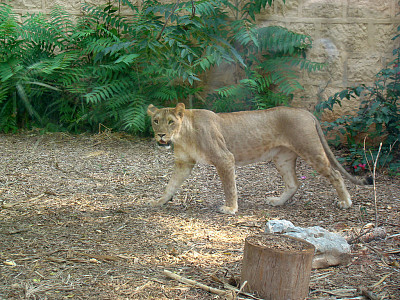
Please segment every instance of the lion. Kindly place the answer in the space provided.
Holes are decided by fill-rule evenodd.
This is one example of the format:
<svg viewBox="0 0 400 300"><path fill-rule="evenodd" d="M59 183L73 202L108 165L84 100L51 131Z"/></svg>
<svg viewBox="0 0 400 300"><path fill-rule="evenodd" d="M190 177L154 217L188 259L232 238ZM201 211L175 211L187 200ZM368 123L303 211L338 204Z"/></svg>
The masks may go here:
<svg viewBox="0 0 400 300"><path fill-rule="evenodd" d="M175 161L172 175L163 194L159 200L151 202L153 206L160 206L171 200L176 191L190 174L196 163L205 163L214 165L221 180L225 196L225 204L218 209L221 213L234 214L238 211L237 191L235 177L235 165L244 165L261 161L273 161L285 184L284 190L281 196L267 198L267 203L273 206L282 205L293 197L300 185L296 175L296 161L298 157L302 158L318 172L329 180L336 190L339 198L338 204L339 208L349 208L352 204L351 198L341 174L356 185L362 185L371 184L371 178L361 180L349 174L337 160L328 145L321 128L320 124L314 115L303 109L284 107L277 107L265 110L246 111L227 113L215 113L211 111L202 109L185 109L184 103L179 103L173 108L157 108L151 103L146 111L151 118L155 139L159 146L169 148L173 143Z"/></svg>

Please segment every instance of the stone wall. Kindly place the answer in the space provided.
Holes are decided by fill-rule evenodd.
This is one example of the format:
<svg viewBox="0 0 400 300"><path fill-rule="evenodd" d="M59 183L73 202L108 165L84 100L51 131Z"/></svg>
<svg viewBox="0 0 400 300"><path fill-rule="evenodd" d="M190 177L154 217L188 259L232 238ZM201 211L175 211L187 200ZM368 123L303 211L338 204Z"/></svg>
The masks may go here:
<svg viewBox="0 0 400 300"><path fill-rule="evenodd" d="M278 2L257 19L261 27L271 24L282 25L294 31L310 35L313 40L313 47L309 53L309 58L316 61L329 63L326 70L311 74L303 73L302 82L306 90L296 96L294 104L312 108L317 101L324 100L346 87L362 84L371 84L374 80L376 74L393 58L392 53L394 48L398 46L399 38L396 42L391 40L397 33L397 28L400 24L400 8L398 0L299 0L295 1L287 0L285 5ZM354 108L351 104L345 111Z"/></svg>
<svg viewBox="0 0 400 300"><path fill-rule="evenodd" d="M346 87L363 83L368 84L373 82L375 74L390 61L395 44L391 39L395 35L400 24L400 8L398 0L287 0L285 5L281 0L277 0L272 7L268 8L257 20L259 26L282 25L294 31L310 35L313 40L313 47L309 52L309 58L314 61L328 62L328 69L313 74L301 73L301 81L306 90L295 94L294 105L312 109L316 102L323 100ZM73 14L80 14L82 3L100 4L108 1L104 0L68 0L0 0L0 2L10 2L19 14L47 12L55 5L61 5L65 7ZM233 83L235 72L227 72L227 67L221 67L208 76L207 82L215 88L219 85ZM355 109L350 104L345 110Z"/></svg>
<svg viewBox="0 0 400 300"><path fill-rule="evenodd" d="M94 5L98 5L103 3L107 3L107 0L67 0L69 1L61 0L0 0L0 3L7 3L13 6L15 12L21 15L29 13L49 13L52 8L57 5L65 7L71 14L77 15L81 14L81 10L82 4L89 3Z"/></svg>
<svg viewBox="0 0 400 300"><path fill-rule="evenodd" d="M397 34L397 28L400 24L400 7L397 0L286 0L286 4L278 0L257 19L259 26L280 25L299 33L310 35L313 41L313 47L308 54L308 58L314 61L329 63L325 70L310 74L303 72L300 80L306 90L297 93L292 105L303 107L312 110L318 101L326 100L335 93L347 87L362 84L371 84L374 80L376 74L393 58L392 53L396 45L392 38ZM227 84L234 79L234 70L225 65L208 77L208 84L220 85ZM345 102L344 106L335 114L343 114L355 109L358 104ZM336 117L325 115L329 119ZM399 44L399 38L395 43Z"/></svg>

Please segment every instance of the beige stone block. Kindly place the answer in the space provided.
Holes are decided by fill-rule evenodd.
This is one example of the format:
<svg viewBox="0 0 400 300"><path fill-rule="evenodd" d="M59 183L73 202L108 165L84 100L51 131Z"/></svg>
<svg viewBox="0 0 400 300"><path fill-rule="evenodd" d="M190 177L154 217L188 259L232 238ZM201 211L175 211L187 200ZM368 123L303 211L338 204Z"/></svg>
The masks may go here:
<svg viewBox="0 0 400 300"><path fill-rule="evenodd" d="M340 106L337 104L334 105L333 111L327 110L324 111L321 118L322 121L326 121L331 122L337 119L346 115L355 115L359 106L359 101L355 99L352 99L348 100L346 99L341 101L342 105Z"/></svg>
<svg viewBox="0 0 400 300"><path fill-rule="evenodd" d="M318 100L318 92L319 90L317 86L310 84L303 84L304 90L295 91L293 101L291 102L291 106L296 107L303 108L308 110L313 111Z"/></svg>
<svg viewBox="0 0 400 300"><path fill-rule="evenodd" d="M315 30L316 32L315 24L312 22L291 22L293 23L288 23L284 25L286 28L294 32L311 36L315 36Z"/></svg>
<svg viewBox="0 0 400 300"><path fill-rule="evenodd" d="M95 6L100 6L106 4L108 4L109 1L108 0L76 0L78 1L82 3L83 4L89 4ZM56 0L59 1L63 1L61 0ZM77 1L75 0L73 0L75 1Z"/></svg>
<svg viewBox="0 0 400 300"><path fill-rule="evenodd" d="M320 72L322 75L319 76L315 73L308 74L308 76L304 76L299 80L304 88L304 95L301 97L305 99L308 98L309 100L314 102L321 101L328 99L332 95L326 94L332 86L336 86L341 85L341 81L334 81L330 78L330 74L325 74L327 73Z"/></svg>
<svg viewBox="0 0 400 300"><path fill-rule="evenodd" d="M43 4L42 0L13 0L11 3L12 7L15 9L23 9L21 10L28 9L35 9L33 10L40 9L45 9L45 7Z"/></svg>
<svg viewBox="0 0 400 300"><path fill-rule="evenodd" d="M344 52L339 51L336 47L330 40L326 39L318 39L313 43L313 47L307 52L307 58L312 61L318 62L325 63L324 69L314 72L306 74L305 77L308 81L313 82L318 82L322 81L324 86L328 82L337 82L342 84L344 80L344 75L346 72L345 66L346 56Z"/></svg>
<svg viewBox="0 0 400 300"><path fill-rule="evenodd" d="M327 38L316 38L318 39L314 39L312 44L312 48L307 51L307 58L308 58L313 61L329 63L330 64L338 61L342 53L339 50L331 39Z"/></svg>
<svg viewBox="0 0 400 300"><path fill-rule="evenodd" d="M395 47L397 48L399 44L399 40L393 41L392 38L398 34L397 29L397 25L393 24L373 24L369 34L370 42L378 53L392 53ZM400 24L400 19L399 22Z"/></svg>
<svg viewBox="0 0 400 300"><path fill-rule="evenodd" d="M339 61L336 62L328 64L326 68L320 71L313 72L309 73L307 73L303 76L304 78L303 80L316 84L325 86L328 82L342 85L344 81L344 76L345 72L344 68L344 64Z"/></svg>
<svg viewBox="0 0 400 300"><path fill-rule="evenodd" d="M321 120L330 122L335 120L345 115L353 115L357 112L359 105L359 99L351 99L349 100L345 99L341 101L341 105L337 104L334 105L333 112L327 109L322 112L321 116ZM343 87L333 85L328 87L324 90L322 94L322 98L317 102L329 100L328 99L344 89Z"/></svg>
<svg viewBox="0 0 400 300"><path fill-rule="evenodd" d="M289 18L298 17L299 13L298 14L299 2L300 1L296 0L286 1L285 5L282 0L275 0L272 4L272 6L266 6L265 10L262 10L260 14L256 18L258 23L262 23L266 21L279 21L285 24L285 18Z"/></svg>
<svg viewBox="0 0 400 300"><path fill-rule="evenodd" d="M274 4L271 5L273 6L269 6L267 5L265 9L261 11L261 13L260 14L256 16L257 22L263 22L267 20L270 20L273 15L274 17Z"/></svg>
<svg viewBox="0 0 400 300"><path fill-rule="evenodd" d="M282 0L277 0L279 1L274 1L274 7L275 5L274 14L278 16L289 17L295 17L299 16L299 1L297 0L290 0L285 2L284 4Z"/></svg>
<svg viewBox="0 0 400 300"><path fill-rule="evenodd" d="M321 25L321 29L320 38L326 39L330 41L341 53L346 52L363 52L368 51L368 25L365 23L326 23Z"/></svg>
<svg viewBox="0 0 400 300"><path fill-rule="evenodd" d="M319 18L339 18L343 17L344 6L346 2L342 0L343 1L333 0L305 0L302 7L302 17Z"/></svg>
<svg viewBox="0 0 400 300"><path fill-rule="evenodd" d="M63 8L71 14L76 14L80 12L81 10L81 5L82 1L80 0L71 0L67 1L59 0L44 0L45 2L45 7L49 10L55 7L55 6L59 6Z"/></svg>
<svg viewBox="0 0 400 300"><path fill-rule="evenodd" d="M375 75L383 68L382 63L381 56L377 54L371 54L367 55L353 55L349 57L347 62L348 76L348 85L353 86L360 84L365 84L370 85L375 79Z"/></svg>
<svg viewBox="0 0 400 300"><path fill-rule="evenodd" d="M392 13L391 14L393 0L381 0L377 1L375 0L358 0L356 1L348 1L347 16L350 18L366 18L381 19L390 18Z"/></svg>

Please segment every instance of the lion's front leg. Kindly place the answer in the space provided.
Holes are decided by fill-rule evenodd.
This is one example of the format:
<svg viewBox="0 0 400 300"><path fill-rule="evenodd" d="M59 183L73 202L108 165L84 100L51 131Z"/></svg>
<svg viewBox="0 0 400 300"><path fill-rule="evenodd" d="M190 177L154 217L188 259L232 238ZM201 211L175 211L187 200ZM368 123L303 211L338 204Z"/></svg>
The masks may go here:
<svg viewBox="0 0 400 300"><path fill-rule="evenodd" d="M215 165L220 178L222 182L223 187L226 200L224 205L219 208L219 211L226 214L234 214L238 211L237 195L237 191L235 177L235 163L233 155L230 152L229 154L217 160L214 164Z"/></svg>
<svg viewBox="0 0 400 300"><path fill-rule="evenodd" d="M189 162L177 160L176 159L173 172L168 184L161 198L157 201L154 201L150 204L153 206L160 206L171 200L176 191L189 176L195 164L194 161Z"/></svg>

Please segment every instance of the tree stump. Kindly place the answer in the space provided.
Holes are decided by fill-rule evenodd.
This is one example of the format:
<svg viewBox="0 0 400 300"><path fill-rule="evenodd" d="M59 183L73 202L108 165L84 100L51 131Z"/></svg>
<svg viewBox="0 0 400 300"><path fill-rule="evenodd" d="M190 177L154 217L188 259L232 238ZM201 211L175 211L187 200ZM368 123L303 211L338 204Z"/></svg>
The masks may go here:
<svg viewBox="0 0 400 300"><path fill-rule="evenodd" d="M315 249L312 244L300 239L284 235L264 234L247 237L245 241L243 263L241 275L241 283L247 282L243 290L256 294L263 299L284 300L293 299L291 300L303 299L308 296L312 261Z"/></svg>

